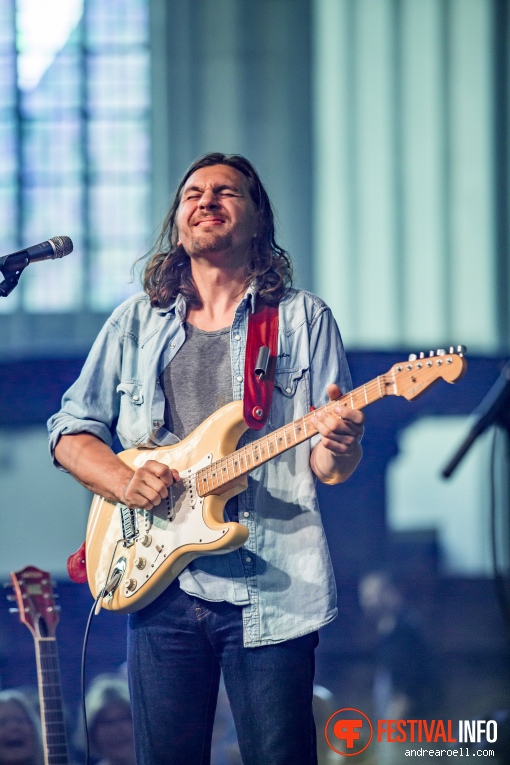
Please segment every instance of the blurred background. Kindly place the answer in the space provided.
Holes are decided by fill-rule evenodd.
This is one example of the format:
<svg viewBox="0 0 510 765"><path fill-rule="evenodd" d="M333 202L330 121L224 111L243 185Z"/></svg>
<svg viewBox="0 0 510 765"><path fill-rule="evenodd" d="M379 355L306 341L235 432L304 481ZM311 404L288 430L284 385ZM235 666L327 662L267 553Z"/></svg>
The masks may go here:
<svg viewBox="0 0 510 765"><path fill-rule="evenodd" d="M0 256L63 234L74 240L74 252L62 261L34 264L23 273L18 288L0 302L0 571L4 577L29 564L48 570L58 582L62 612L57 634L65 702L73 716L78 706L81 640L92 600L87 587L69 582L65 560L83 541L91 497L86 490L52 467L47 452L45 420L59 408L60 397L79 372L88 349L109 312L140 285L132 264L150 250L180 176L196 157L208 151L245 154L257 167L277 211L278 242L293 255L296 286L318 293L331 306L345 341L355 387L415 353L463 343L468 349L468 374L454 387L441 382L417 402L391 398L368 409L364 462L345 486L319 488L339 591L340 617L323 631L317 659L317 681L332 694L334 709L354 706L376 716L382 675L393 673L386 625L412 613L411 655L431 655L431 685L442 686L434 702L434 716L491 719L509 709L509 617L502 604L508 597L510 514L508 430L510 402L503 403L496 424L483 432L448 481L440 473L468 433L473 412L498 381L510 353L509 203L510 157L509 2L503 0L11 0L0 0ZM33 642L4 597L0 603L0 688L36 684ZM87 673L116 672L126 658L124 617L103 612L92 624ZM382 572L371 601L359 593L367 572ZM412 686L400 680L401 695L412 697Z"/></svg>

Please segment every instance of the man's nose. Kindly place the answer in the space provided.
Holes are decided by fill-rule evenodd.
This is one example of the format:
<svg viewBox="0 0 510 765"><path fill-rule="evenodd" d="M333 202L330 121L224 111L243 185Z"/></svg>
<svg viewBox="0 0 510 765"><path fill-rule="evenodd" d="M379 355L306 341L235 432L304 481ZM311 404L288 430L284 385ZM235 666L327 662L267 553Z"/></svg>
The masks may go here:
<svg viewBox="0 0 510 765"><path fill-rule="evenodd" d="M218 202L216 194L210 189L205 189L201 197L199 204L201 208L209 208L217 206Z"/></svg>

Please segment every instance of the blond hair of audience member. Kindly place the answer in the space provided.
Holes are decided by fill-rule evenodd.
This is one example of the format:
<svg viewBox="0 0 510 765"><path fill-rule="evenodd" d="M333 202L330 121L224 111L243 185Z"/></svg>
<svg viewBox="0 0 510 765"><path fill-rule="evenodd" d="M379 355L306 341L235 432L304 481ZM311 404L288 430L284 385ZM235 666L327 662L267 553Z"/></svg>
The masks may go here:
<svg viewBox="0 0 510 765"><path fill-rule="evenodd" d="M125 680L115 675L105 674L96 677L92 682L86 695L87 718L91 753L95 756L100 758L98 765L136 765L133 738L133 728L131 714L131 708L128 685ZM84 749L83 730L77 734L77 745Z"/></svg>
<svg viewBox="0 0 510 765"><path fill-rule="evenodd" d="M0 694L0 765L43 765L43 750L41 734L40 721L34 707L28 698L21 692L14 690L2 690Z"/></svg>

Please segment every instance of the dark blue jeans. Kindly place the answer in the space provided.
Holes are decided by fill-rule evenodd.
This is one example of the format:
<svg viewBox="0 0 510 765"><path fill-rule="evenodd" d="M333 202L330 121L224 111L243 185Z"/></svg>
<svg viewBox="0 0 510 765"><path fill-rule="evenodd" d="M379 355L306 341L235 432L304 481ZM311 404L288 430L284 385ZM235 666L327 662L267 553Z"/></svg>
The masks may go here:
<svg viewBox="0 0 510 765"><path fill-rule="evenodd" d="M318 642L317 633L269 646L247 648L243 647L242 609L225 602L212 603L188 596L175 581L154 603L129 617L128 640L128 664L138 765L209 765L211 739L221 667L235 723L244 765L313 765L317 763L315 729L312 711L314 664L314 649Z"/></svg>

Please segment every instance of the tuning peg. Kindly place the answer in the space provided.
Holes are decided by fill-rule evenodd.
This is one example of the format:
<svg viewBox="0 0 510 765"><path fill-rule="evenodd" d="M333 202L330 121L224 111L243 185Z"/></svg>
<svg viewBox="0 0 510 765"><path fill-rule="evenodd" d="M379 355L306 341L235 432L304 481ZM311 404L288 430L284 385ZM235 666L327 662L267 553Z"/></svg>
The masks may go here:
<svg viewBox="0 0 510 765"><path fill-rule="evenodd" d="M436 350L436 355L439 356L446 355L446 350L442 348L440 348Z"/></svg>
<svg viewBox="0 0 510 765"><path fill-rule="evenodd" d="M449 352L451 354L455 353L455 347L451 346L450 345L448 353Z"/></svg>
<svg viewBox="0 0 510 765"><path fill-rule="evenodd" d="M462 345L458 345L456 349L457 353L460 355L461 355L465 354L467 350L466 346Z"/></svg>
<svg viewBox="0 0 510 765"><path fill-rule="evenodd" d="M433 357L435 356L435 352L434 350L430 350L429 353L429 357Z"/></svg>
<svg viewBox="0 0 510 765"><path fill-rule="evenodd" d="M409 353L408 360L411 361L415 361L417 359L417 355L413 353L411 353L410 355Z"/></svg>
<svg viewBox="0 0 510 765"><path fill-rule="evenodd" d="M419 354L419 358L421 359L425 358L425 354L424 352L420 352Z"/></svg>
<svg viewBox="0 0 510 765"><path fill-rule="evenodd" d="M19 613L19 609L14 607L10 607L12 608L9 608L9 613Z"/></svg>

